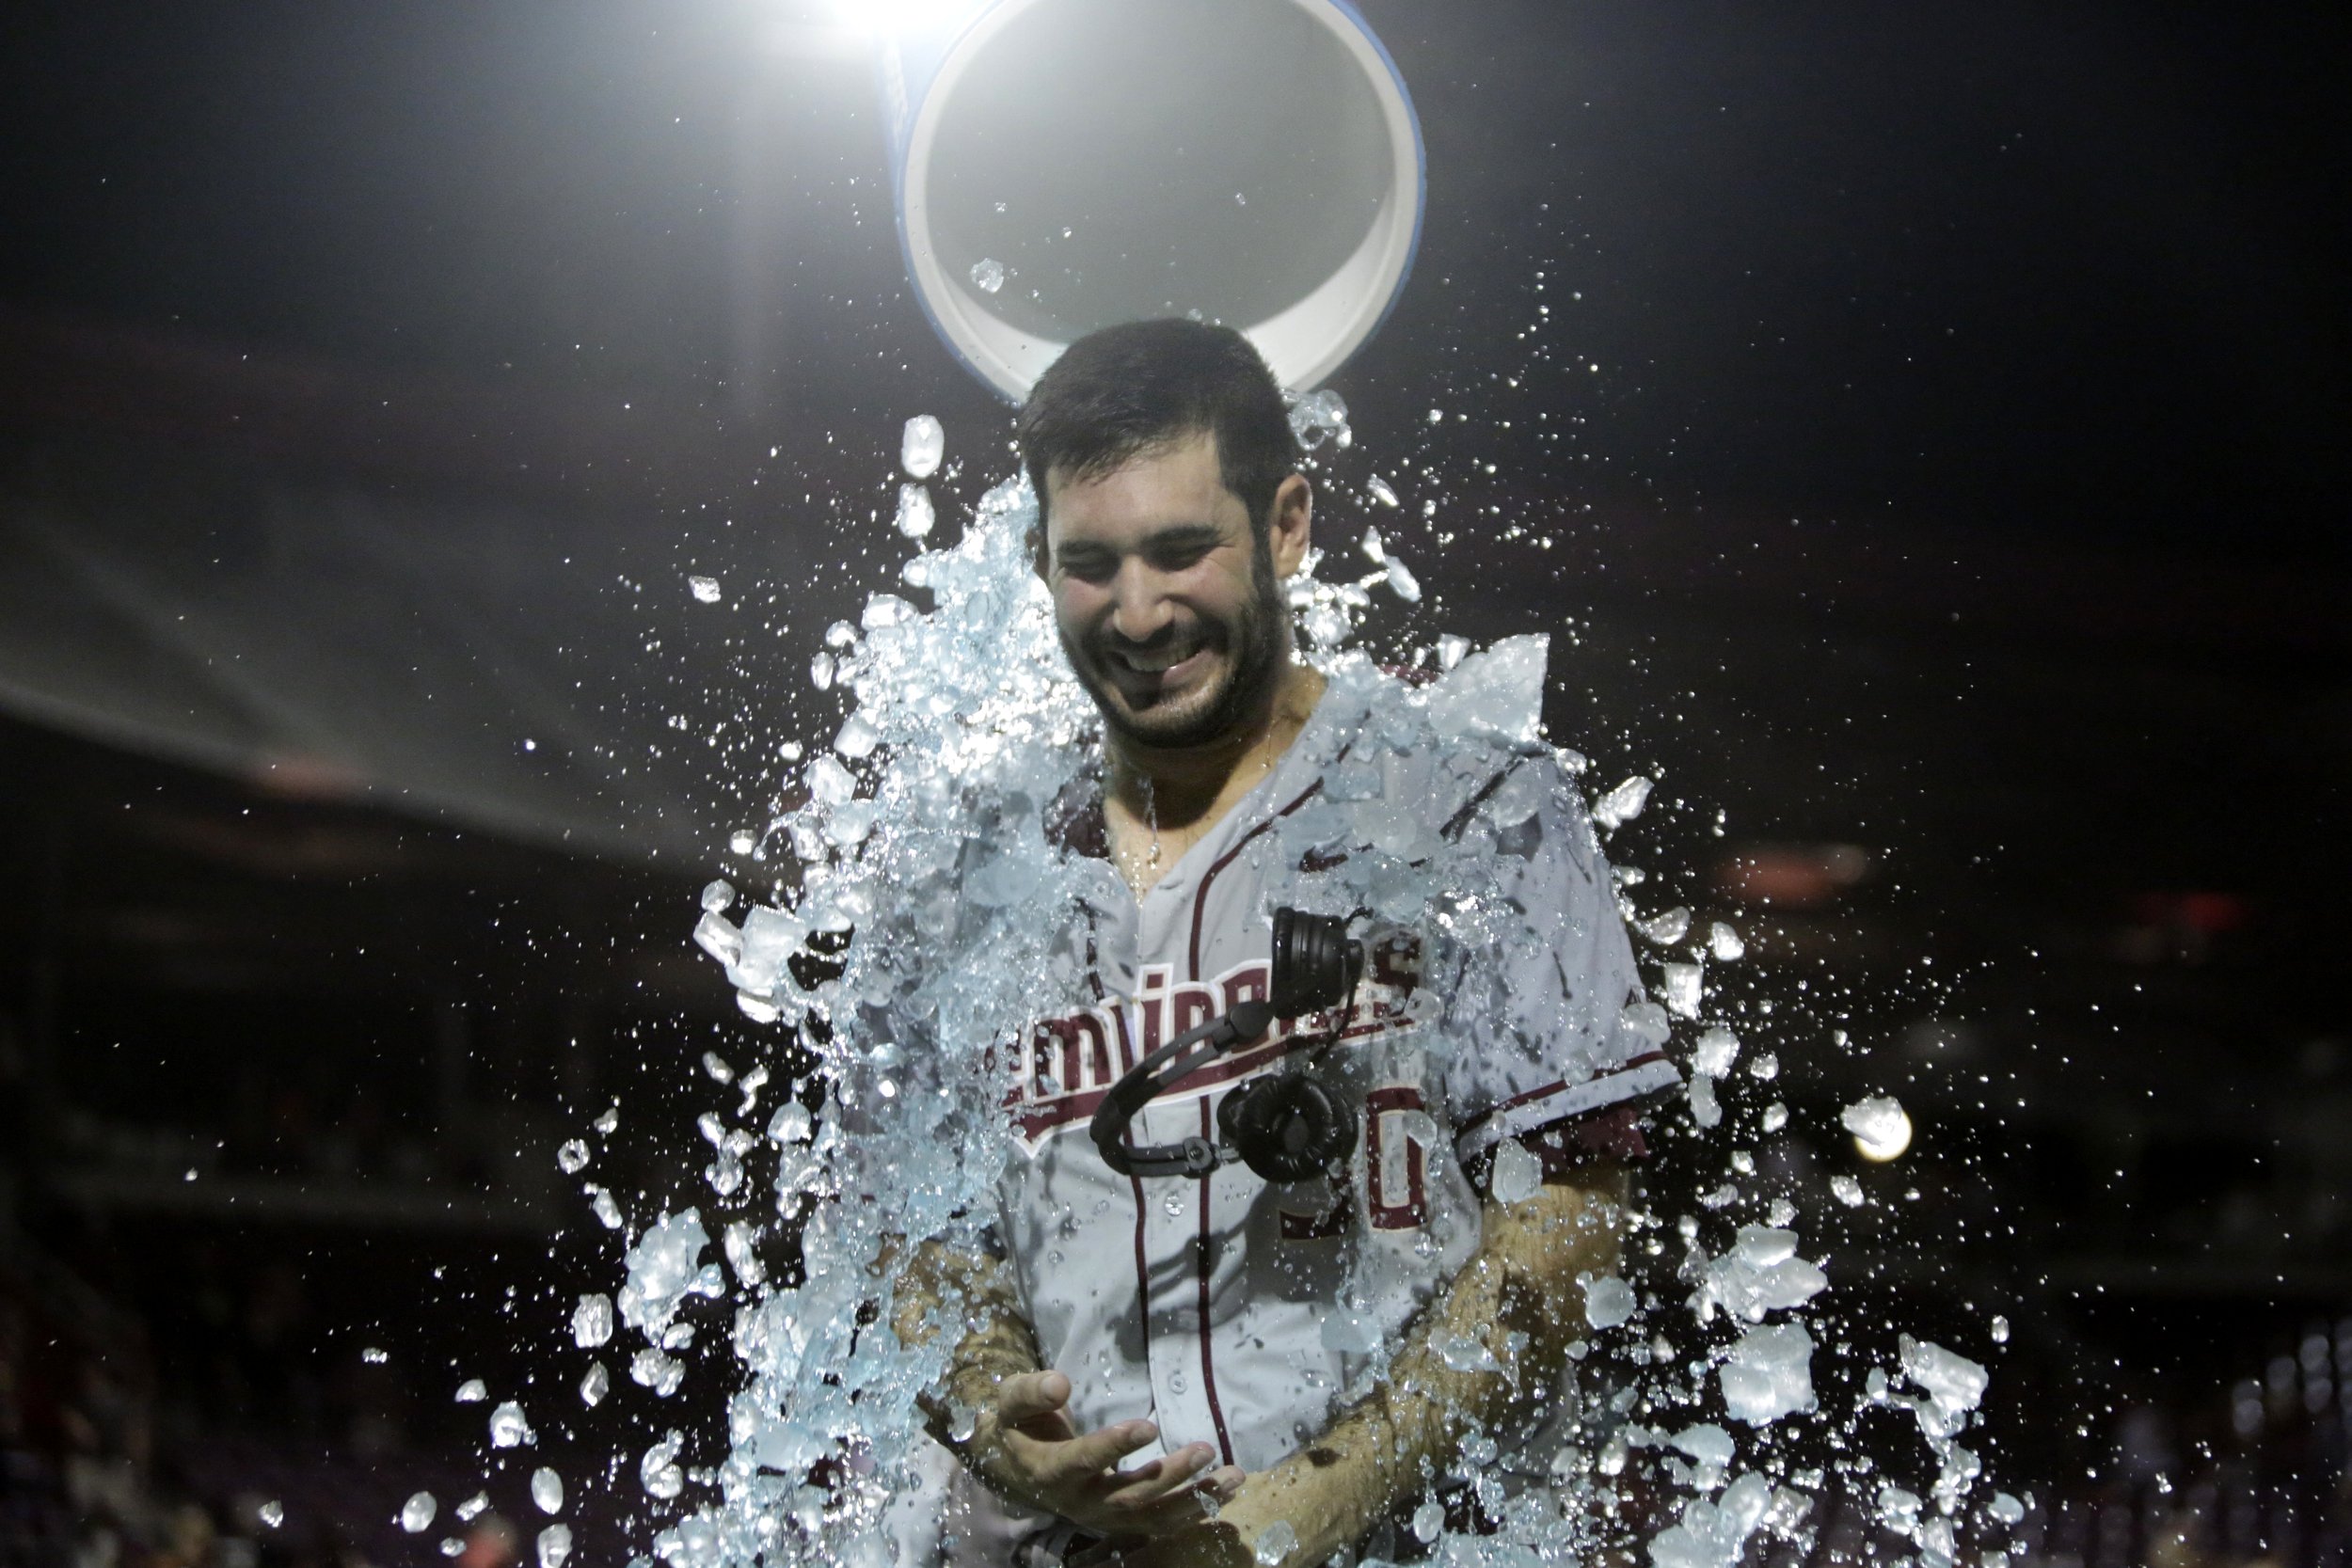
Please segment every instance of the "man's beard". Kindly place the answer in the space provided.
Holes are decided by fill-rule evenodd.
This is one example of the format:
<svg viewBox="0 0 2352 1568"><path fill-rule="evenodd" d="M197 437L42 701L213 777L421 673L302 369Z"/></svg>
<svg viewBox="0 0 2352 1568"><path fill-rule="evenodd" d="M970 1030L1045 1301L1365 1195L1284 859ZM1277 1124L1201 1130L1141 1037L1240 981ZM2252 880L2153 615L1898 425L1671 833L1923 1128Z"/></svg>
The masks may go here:
<svg viewBox="0 0 2352 1568"><path fill-rule="evenodd" d="M1288 626L1272 562L1269 538L1262 531L1253 545L1253 590L1231 623L1202 626L1204 647L1221 644L1226 665L1219 683L1202 701L1184 703L1184 711L1160 718L1162 705L1133 711L1099 673L1109 634L1101 626L1087 635L1090 651L1073 647L1066 629L1059 634L1069 665L1098 708L1108 730L1117 737L1140 745L1168 750L1206 746L1242 729L1266 708L1288 651Z"/></svg>

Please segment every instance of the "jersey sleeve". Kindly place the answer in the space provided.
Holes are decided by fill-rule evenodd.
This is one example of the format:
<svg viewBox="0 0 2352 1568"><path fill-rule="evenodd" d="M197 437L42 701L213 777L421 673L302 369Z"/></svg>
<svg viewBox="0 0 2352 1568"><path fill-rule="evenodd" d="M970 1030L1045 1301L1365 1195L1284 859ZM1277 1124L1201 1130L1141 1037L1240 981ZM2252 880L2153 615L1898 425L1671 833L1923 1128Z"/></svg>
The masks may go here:
<svg viewBox="0 0 2352 1568"><path fill-rule="evenodd" d="M1598 843L1575 786L1549 757L1521 757L1484 790L1462 849L1493 857L1492 896L1482 940L1454 956L1455 980L1441 1023L1452 1049L1438 1077L1459 1160L1474 1170L1506 1136L1527 1141L1540 1154L1573 1154L1576 1141L1588 1150L1624 1154L1641 1151L1632 1102L1682 1081L1642 1015L1628 1013L1645 995Z"/></svg>

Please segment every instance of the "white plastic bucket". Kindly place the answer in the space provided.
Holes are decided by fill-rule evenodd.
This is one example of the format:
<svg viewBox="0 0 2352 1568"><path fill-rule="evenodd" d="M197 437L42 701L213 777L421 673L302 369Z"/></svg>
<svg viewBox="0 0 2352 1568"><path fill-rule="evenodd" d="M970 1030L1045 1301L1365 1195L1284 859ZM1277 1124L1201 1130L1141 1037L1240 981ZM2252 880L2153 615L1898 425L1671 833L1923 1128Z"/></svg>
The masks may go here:
<svg viewBox="0 0 2352 1568"><path fill-rule="evenodd" d="M1243 329L1284 386L1308 390L1332 373L1379 325L1404 286L1420 236L1425 166L1417 119L1394 61L1345 0L946 0L883 39L882 69L902 250L918 302L950 350L1000 395L1018 402L1068 343L1094 328L1127 320L1193 313Z"/></svg>

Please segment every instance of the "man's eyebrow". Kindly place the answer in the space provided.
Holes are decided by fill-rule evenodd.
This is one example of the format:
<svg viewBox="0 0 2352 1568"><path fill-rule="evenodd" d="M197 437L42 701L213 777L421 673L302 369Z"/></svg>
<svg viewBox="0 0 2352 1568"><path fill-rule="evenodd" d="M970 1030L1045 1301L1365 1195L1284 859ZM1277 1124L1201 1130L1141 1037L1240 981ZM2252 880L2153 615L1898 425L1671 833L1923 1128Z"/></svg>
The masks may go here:
<svg viewBox="0 0 2352 1568"><path fill-rule="evenodd" d="M1211 546L1222 542L1224 533L1214 525L1202 522L1176 524L1158 530L1145 536L1136 546L1138 551ZM1120 553L1101 541L1082 539L1064 542L1055 547L1056 560L1105 558Z"/></svg>

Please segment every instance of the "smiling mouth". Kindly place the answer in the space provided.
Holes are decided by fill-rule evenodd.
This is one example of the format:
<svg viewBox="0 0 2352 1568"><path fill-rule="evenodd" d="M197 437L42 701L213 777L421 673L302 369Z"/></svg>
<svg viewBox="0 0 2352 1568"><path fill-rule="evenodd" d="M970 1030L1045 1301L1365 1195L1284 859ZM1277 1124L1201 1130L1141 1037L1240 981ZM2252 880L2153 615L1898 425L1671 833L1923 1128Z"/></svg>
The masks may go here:
<svg viewBox="0 0 2352 1568"><path fill-rule="evenodd" d="M1106 650L1107 662L1125 672L1145 676L1160 676L1187 663L1205 646L1198 641L1158 649L1139 650Z"/></svg>

